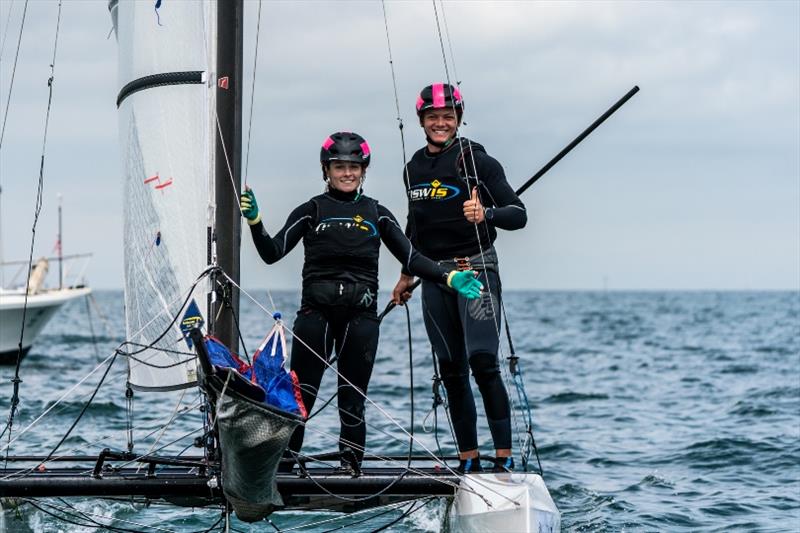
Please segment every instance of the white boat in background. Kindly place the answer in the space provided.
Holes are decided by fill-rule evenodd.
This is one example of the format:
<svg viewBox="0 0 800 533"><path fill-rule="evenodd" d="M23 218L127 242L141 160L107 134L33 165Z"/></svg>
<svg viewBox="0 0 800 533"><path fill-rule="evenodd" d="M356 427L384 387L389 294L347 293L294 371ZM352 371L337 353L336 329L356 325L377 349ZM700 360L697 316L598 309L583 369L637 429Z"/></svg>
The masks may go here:
<svg viewBox="0 0 800 533"><path fill-rule="evenodd" d="M24 315L24 333L22 337L22 358L28 353L36 338L55 314L66 302L91 293L91 288L81 283L65 287L62 281L57 288L45 288L45 282L49 265L48 258L40 258L32 268L28 283L15 288L0 288L0 365L16 364L20 346L20 334L22 330ZM88 259L91 254L80 254L56 259ZM18 265L27 266L27 261L18 261L3 264L2 266Z"/></svg>

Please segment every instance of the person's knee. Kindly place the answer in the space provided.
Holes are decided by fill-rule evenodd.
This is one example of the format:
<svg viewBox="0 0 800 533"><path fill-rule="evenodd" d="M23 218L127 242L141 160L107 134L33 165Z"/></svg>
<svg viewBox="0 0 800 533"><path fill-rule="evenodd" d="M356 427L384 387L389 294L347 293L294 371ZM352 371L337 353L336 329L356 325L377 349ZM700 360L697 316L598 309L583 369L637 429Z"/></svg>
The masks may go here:
<svg viewBox="0 0 800 533"><path fill-rule="evenodd" d="M474 378L479 387L483 387L492 383L500 377L500 370L496 355L492 353L475 353L470 358L470 365L472 372Z"/></svg>
<svg viewBox="0 0 800 533"><path fill-rule="evenodd" d="M365 404L364 398L359 396L351 387L347 387L340 392L339 403L339 411L341 420L345 425L352 426L358 425L364 422Z"/></svg>
<svg viewBox="0 0 800 533"><path fill-rule="evenodd" d="M456 387L469 387L469 376L468 369L461 365L448 362L440 361L440 372L443 383L448 391L452 390Z"/></svg>
<svg viewBox="0 0 800 533"><path fill-rule="evenodd" d="M363 403L359 404L340 405L339 409L341 421L346 425L351 426L356 426L362 424L364 421L365 408Z"/></svg>

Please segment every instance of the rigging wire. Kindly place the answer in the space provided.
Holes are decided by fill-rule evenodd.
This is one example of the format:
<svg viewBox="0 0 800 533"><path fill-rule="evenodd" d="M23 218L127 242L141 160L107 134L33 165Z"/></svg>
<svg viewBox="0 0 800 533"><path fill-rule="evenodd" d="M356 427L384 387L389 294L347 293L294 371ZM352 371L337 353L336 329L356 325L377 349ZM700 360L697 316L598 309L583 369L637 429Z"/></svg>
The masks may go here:
<svg viewBox="0 0 800 533"><path fill-rule="evenodd" d="M47 462L52 457L73 431L79 422L94 399L113 365L116 360L116 352L109 363L105 371L88 401L84 405L82 409L73 423L58 443L41 463Z"/></svg>
<svg viewBox="0 0 800 533"><path fill-rule="evenodd" d="M251 89L247 139L246 150L246 160L244 172L245 186L247 185L250 151L252 125L256 79L258 60L258 56L261 20L262 0L258 0L258 9L254 59L253 64L253 69Z"/></svg>
<svg viewBox="0 0 800 533"><path fill-rule="evenodd" d="M170 533L175 531L159 527L106 516L86 511L78 511L82 516L83 519L90 523L84 523L75 521L76 515L67 509L45 501L28 498L23 501L40 511L61 521L74 525L97 529L102 528L109 531L124 533L142 533L142 529L131 529L114 526L110 524L103 524L89 517L88 515L96 516L112 520L116 520L137 526ZM70 517L74 520L68 519L44 508L42 506L58 510Z"/></svg>
<svg viewBox="0 0 800 533"><path fill-rule="evenodd" d="M398 429L407 436L412 439L436 462L452 474L458 476L462 476L435 454L423 443L409 433L402 425L377 403L364 393L349 380L340 373L321 355L314 350L310 345L287 328L287 330L294 339L302 344L328 368L333 369L338 378L352 387L358 393L387 420ZM242 294L246 294L245 290L223 270L219 269L221 275L229 280ZM520 505L494 489L489 485L482 485L487 491L495 493L502 498L504 498L516 505ZM276 322L283 323L282 319L273 317ZM263 308L256 302L259 307ZM399 439L396 435L394 438Z"/></svg>
<svg viewBox="0 0 800 533"><path fill-rule="evenodd" d="M13 66L12 69L10 84L2 126L0 130L0 152L2 149L3 141L9 110L14 83L17 64L24 29L28 3L28 0L25 0L25 2L21 19L20 28ZM60 18L61 3L59 1L59 20Z"/></svg>
<svg viewBox="0 0 800 533"><path fill-rule="evenodd" d="M23 349L22 345L24 337L25 326L30 288L30 277L32 269L36 230L37 225L42 206L44 181L44 169L46 146L50 114L52 103L54 75L62 6L61 0L59 0L55 35L54 40L52 60L50 66L50 76L48 80L48 100L44 128L38 181L28 265L28 276L23 307L20 336L14 378L12 379L13 387L9 416L6 426L0 434L0 439L8 431L9 445L15 415L19 402L19 386L22 381L19 376L19 372ZM27 10L27 0L26 1L22 20L12 76L12 86L24 25L25 14ZM0 139L0 150L2 147L2 139L4 134L11 94L10 88Z"/></svg>
<svg viewBox="0 0 800 533"><path fill-rule="evenodd" d="M441 9L442 13L442 18L444 25L445 31L445 35L447 40L450 53L450 60L453 67L453 71L457 86L460 87L461 83L460 79L457 73L455 58L453 51L452 40L450 36L447 21L446 15L446 11L444 5L443 0L440 0Z"/></svg>
<svg viewBox="0 0 800 533"><path fill-rule="evenodd" d="M90 528L122 533L142 533L143 529L167 532L168 533L178 533L174 530L128 520L111 516L81 510L62 499L58 498L66 507L61 507L50 502L32 498L27 498L22 500L38 510L61 521L75 525ZM71 521L63 517L41 507L43 506L60 511L74 520L80 517L89 523L80 523L75 521ZM207 529L192 531L187 533L208 533L220 523L224 515L223 515ZM140 529L130 529L112 525L114 521L135 526ZM108 524L105 524L91 517L103 518L112 522Z"/></svg>
<svg viewBox="0 0 800 533"><path fill-rule="evenodd" d="M377 533L385 530L416 512L425 507L428 503L435 498L430 498L423 501L418 501L412 502L408 509L393 521L388 523L383 526L371 531L370 533ZM413 505L417 505L416 509Z"/></svg>
<svg viewBox="0 0 800 533"><path fill-rule="evenodd" d="M520 424L514 403L513 396L509 390L509 382L514 383L518 390L517 391L518 396L524 397L527 402L527 396L518 394L520 385L513 377L509 378L510 370L504 365L498 365L502 367L504 376L504 385L506 389L511 414L517 434L520 435L519 440L521 454L525 447L525 440L520 429ZM490 282L488 272L486 278L487 289L493 317L495 317L496 331L498 342L499 355L503 355L502 345L500 342L501 333L500 332L502 316L498 315L498 311L495 305L495 299L492 295ZM436 6L436 0L432 0L436 22L437 30L447 83L452 86L441 29L438 10ZM481 184L474 153L471 147L471 141L467 140L467 148L471 161L476 180L479 197ZM468 168L465 155L464 144L458 130L456 130L456 138L458 141L465 172L464 180L468 180ZM475 222L474 226L482 264L486 265L485 254L481 240L479 223ZM449 36L449 31L446 31L451 54L454 63L454 56L452 50L452 43ZM484 229L488 238L489 234L488 225L484 219L483 224ZM526 403L520 406L525 408L528 413L530 412L530 406ZM526 432L532 436L530 425ZM527 466L527 458L525 457L522 462ZM444 6L442 2L442 15L444 19ZM455 101L453 101L453 109L455 113ZM507 332L510 340L510 333L507 328ZM460 86L460 81L455 82ZM504 308L500 311L504 314ZM507 321L507 315L505 315Z"/></svg>

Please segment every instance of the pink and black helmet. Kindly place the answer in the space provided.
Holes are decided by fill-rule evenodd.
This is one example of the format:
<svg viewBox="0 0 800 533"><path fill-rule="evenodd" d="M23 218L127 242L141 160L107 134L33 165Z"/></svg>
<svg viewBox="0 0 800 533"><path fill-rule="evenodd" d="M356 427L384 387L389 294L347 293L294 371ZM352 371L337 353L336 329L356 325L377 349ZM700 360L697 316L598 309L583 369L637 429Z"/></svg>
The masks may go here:
<svg viewBox="0 0 800 533"><path fill-rule="evenodd" d="M365 139L356 133L348 132L336 132L327 137L322 145L320 155L320 161L324 166L333 161L347 161L359 163L365 168L369 165L370 159L370 149L368 144Z"/></svg>
<svg viewBox="0 0 800 533"><path fill-rule="evenodd" d="M417 99L416 108L417 114L421 117L424 111L431 109L449 108L455 109L460 118L464 108L463 98L458 88L446 83L435 83L422 89Z"/></svg>

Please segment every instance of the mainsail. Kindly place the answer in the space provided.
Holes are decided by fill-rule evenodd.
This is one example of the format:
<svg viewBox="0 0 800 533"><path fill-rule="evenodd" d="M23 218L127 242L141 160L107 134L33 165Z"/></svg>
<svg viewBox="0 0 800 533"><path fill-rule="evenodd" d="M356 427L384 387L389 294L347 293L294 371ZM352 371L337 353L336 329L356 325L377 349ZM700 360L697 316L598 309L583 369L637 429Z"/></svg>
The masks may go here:
<svg viewBox="0 0 800 533"><path fill-rule="evenodd" d="M208 82L215 56L215 5L208 1L170 2L162 7L159 2L120 2L112 0L109 5L118 40L120 93L118 97L120 146L122 151L124 194L125 311L129 358L129 383L136 389L170 390L190 386L196 382L196 364L191 346L180 326L183 318L195 323L208 316L206 300L207 286L205 282L190 294L190 289L208 264L208 228L212 226L214 201L213 170L214 114L215 92ZM187 316L187 309L199 311L199 316Z"/></svg>

